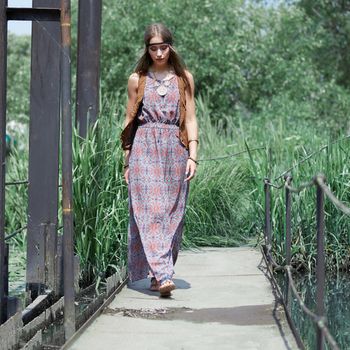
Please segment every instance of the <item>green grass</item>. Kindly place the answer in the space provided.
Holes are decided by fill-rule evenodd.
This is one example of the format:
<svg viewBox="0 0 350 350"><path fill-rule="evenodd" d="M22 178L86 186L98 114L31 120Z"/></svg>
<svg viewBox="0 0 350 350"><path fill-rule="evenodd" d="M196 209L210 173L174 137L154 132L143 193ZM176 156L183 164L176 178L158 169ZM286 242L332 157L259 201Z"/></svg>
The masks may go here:
<svg viewBox="0 0 350 350"><path fill-rule="evenodd" d="M199 96L196 102L198 123L200 128L199 164L196 176L191 182L186 215L183 247L204 246L233 246L262 243L264 210L263 178L268 176L272 181L287 169L294 166L292 173L294 186L311 179L314 174L323 171L333 192L345 203L350 203L349 188L350 184L349 169L349 138L332 144L320 127L316 130L306 123L296 123L289 116L296 112L293 106L283 106L283 112L273 120L268 108L252 115L242 113L239 121L228 116L213 124L206 97ZM83 285L102 279L126 263L128 212L127 187L122 174L123 156L119 139L125 112L125 97L120 95L104 102L99 119L95 127L90 129L86 139L81 139L74 129L73 148L73 172L74 216L76 251L81 260L82 274L81 281ZM293 196L292 223L293 245L293 262L311 270L314 264L316 247L315 230L315 189L310 189ZM328 268L333 269L347 268L349 264L349 219L337 210L330 202L326 200L326 245ZM7 187L6 218L6 233L26 224L25 210L20 209L18 203L26 204L26 186ZM276 259L282 263L284 254L284 192L272 189L272 212L273 242ZM14 153L8 161L8 180L26 178L27 155ZM11 240L11 244L25 250L25 233ZM304 162L304 158L324 145L329 145ZM235 156L229 156L241 151L245 152ZM282 179L274 181L280 185Z"/></svg>
<svg viewBox="0 0 350 350"><path fill-rule="evenodd" d="M98 277L103 277L118 266L125 264L126 256L128 212L127 207L127 188L122 175L122 154L118 139L120 126L116 121L114 112L118 107L117 103L103 106L100 118L92 130L91 127L86 139L81 139L75 131L73 148L74 170L74 180L73 189L74 197L75 231L76 251L80 257L83 268L83 278L84 284L89 283Z"/></svg>

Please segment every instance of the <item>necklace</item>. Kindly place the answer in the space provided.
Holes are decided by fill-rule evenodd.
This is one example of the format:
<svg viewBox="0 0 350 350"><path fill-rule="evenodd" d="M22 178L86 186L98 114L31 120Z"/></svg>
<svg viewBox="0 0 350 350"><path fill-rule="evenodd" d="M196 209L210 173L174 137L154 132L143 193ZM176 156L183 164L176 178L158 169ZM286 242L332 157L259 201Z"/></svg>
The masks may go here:
<svg viewBox="0 0 350 350"><path fill-rule="evenodd" d="M165 96L166 95L168 91L168 87L170 86L170 79L165 79L167 76L169 72L168 71L164 79L158 79L154 71L153 72L153 78L155 82L154 84L157 88L156 89L157 93L161 96Z"/></svg>

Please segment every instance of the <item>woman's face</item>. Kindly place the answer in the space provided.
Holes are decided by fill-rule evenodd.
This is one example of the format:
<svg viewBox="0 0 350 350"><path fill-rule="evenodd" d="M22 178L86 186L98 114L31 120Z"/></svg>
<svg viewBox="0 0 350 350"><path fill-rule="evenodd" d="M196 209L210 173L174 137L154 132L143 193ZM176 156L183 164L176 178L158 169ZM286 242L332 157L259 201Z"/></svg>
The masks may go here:
<svg viewBox="0 0 350 350"><path fill-rule="evenodd" d="M166 66L167 66L168 60L170 55L170 51L169 44L164 43L162 37L160 36L155 36L150 39L150 46L148 47L148 51L152 59L154 65L158 68L162 68Z"/></svg>

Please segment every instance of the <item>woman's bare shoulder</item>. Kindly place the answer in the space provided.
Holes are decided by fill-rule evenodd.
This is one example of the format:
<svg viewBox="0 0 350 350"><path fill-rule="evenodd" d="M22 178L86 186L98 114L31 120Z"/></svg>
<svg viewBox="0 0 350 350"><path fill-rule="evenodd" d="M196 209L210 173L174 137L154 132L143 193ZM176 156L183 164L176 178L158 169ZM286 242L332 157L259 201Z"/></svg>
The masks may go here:
<svg viewBox="0 0 350 350"><path fill-rule="evenodd" d="M135 72L131 74L128 79L128 87L133 89L137 89L139 80L139 74Z"/></svg>
<svg viewBox="0 0 350 350"><path fill-rule="evenodd" d="M137 83L139 79L139 77L140 77L138 73L134 72L129 76L129 77L128 81L131 82L135 82Z"/></svg>

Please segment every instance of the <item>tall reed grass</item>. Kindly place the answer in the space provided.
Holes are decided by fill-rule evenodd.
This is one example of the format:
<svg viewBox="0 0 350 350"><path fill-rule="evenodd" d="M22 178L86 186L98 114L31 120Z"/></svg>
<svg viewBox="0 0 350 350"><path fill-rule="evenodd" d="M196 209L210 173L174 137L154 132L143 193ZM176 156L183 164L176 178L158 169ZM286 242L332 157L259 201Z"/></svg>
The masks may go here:
<svg viewBox="0 0 350 350"><path fill-rule="evenodd" d="M127 231L128 217L127 187L123 177L123 156L119 138L124 118L124 96L120 96L110 101L106 101L98 121L90 130L86 139L81 139L75 131L74 140L74 185L73 189L74 197L75 228L76 248L81 260L84 273L83 279L86 283L106 275L126 262ZM248 208L250 204L247 196L241 195L248 192L249 170L244 165L221 162L209 162L198 167L196 178L190 185L190 193L187 210L185 232L183 238L184 247L199 245L212 245L229 246L242 244L248 240L243 224L247 221L246 211L242 210L242 204ZM206 103L200 98L198 102L198 115L199 123L203 122L205 130L201 135L201 143L208 155L208 146L212 151L224 149L225 139L216 136L216 125L211 125ZM211 141L207 143L204 137Z"/></svg>
<svg viewBox="0 0 350 350"><path fill-rule="evenodd" d="M294 123L292 116L295 111L294 106L284 104L278 115L271 119L272 111L267 108L253 114L242 111L238 120L228 115L213 124L207 100L212 96L199 96L195 102L199 127L199 164L196 176L191 182L186 214L183 247L204 246L235 246L245 244L259 244L263 238L263 178L268 176L272 181L286 169L294 166L292 173L294 186L306 181L319 172L324 172L330 187L342 201L350 203L349 188L350 184L349 169L349 138L332 144L326 137L327 133L313 128L306 123ZM104 101L98 121L89 131L85 140L79 137L78 132L74 129L73 148L73 199L76 252L80 257L82 269L82 285L98 281L126 264L128 212L127 187L123 177L123 155L119 139L125 112L125 96L117 95ZM311 189L293 197L293 263L312 269L315 257L315 191ZM326 247L330 269L341 269L349 266L349 220L326 200ZM26 224L25 211L19 212L19 201L26 202L26 190L25 186L7 188L6 218L7 233ZM284 192L273 190L272 221L274 230L273 241L277 259L282 263L284 254ZM27 155L13 153L8 171L8 179L21 179L26 177ZM10 241L24 250L26 234ZM298 163L305 157L325 145L329 145L304 162ZM230 156L240 151L246 151L236 156Z"/></svg>
<svg viewBox="0 0 350 350"><path fill-rule="evenodd" d="M310 181L314 175L321 173L325 175L329 186L336 196L346 204L350 205L350 190L349 153L350 137L340 133L337 139L329 139L329 133L326 127L321 128L314 124L295 122L301 118L291 118L293 114L300 113L299 107L286 100L279 111L281 116L271 120L271 110L267 109L255 115L254 123L242 123L240 129L245 128L244 133L251 144L251 137L255 135L255 142L265 144L267 150L259 156L249 156L250 166L254 176L260 183L250 200L255 204L255 212L260 218L264 217L263 208L264 198L262 180L266 175L271 181L280 184L285 180L280 176L286 170L292 168L290 172L293 177L293 185L297 186L302 183ZM316 224L315 220L316 204L315 187L304 191L298 195L292 195L292 240L293 263L297 266L311 270L315 264L316 242ZM332 270L349 269L350 218L345 215L326 199L325 205L326 215L326 250L328 269ZM284 191L272 189L272 209L273 243L278 261L282 264L285 256L284 247L285 226ZM254 229L262 241L263 223L261 221Z"/></svg>
<svg viewBox="0 0 350 350"><path fill-rule="evenodd" d="M118 99L111 103L106 102L102 109L101 115L94 127L89 129L86 139L81 139L75 129L73 146L74 172L74 177L73 191L74 195L75 233L76 251L80 257L83 270L83 280L85 285L96 279L101 279L112 270L116 270L125 264L126 256L128 212L127 207L127 188L123 178L123 156L119 142L120 125L115 112L123 109Z"/></svg>

